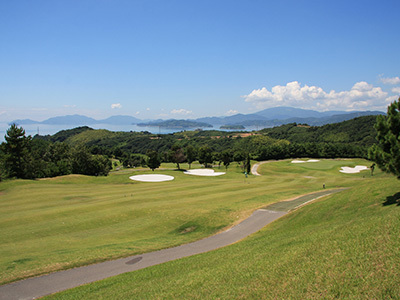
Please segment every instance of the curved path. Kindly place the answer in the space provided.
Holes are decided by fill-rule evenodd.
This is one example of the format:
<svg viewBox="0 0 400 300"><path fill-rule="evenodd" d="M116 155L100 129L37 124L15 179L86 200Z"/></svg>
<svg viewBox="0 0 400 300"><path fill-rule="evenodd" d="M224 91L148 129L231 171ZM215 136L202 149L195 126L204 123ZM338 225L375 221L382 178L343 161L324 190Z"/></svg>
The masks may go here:
<svg viewBox="0 0 400 300"><path fill-rule="evenodd" d="M257 172L258 168L261 164L267 163L270 161L261 161L263 162L259 162L253 165L251 169L251 173L254 175L258 176L262 176Z"/></svg>
<svg viewBox="0 0 400 300"><path fill-rule="evenodd" d="M252 174L257 176L261 176L262 175L257 172L259 166L266 163L282 161L286 159L281 159L283 160L270 160L258 162L252 166L251 171Z"/></svg>
<svg viewBox="0 0 400 300"><path fill-rule="evenodd" d="M276 203L257 210L248 218L237 225L225 231L210 237L191 243L167 249L91 265L53 273L46 275L27 279L0 286L0 299L33 299L103 279L124 273L141 269L173 260L217 249L234 243L258 231L265 226L296 208L321 197L344 190L345 189L336 189L334 190L326 190L298 197L293 200Z"/></svg>

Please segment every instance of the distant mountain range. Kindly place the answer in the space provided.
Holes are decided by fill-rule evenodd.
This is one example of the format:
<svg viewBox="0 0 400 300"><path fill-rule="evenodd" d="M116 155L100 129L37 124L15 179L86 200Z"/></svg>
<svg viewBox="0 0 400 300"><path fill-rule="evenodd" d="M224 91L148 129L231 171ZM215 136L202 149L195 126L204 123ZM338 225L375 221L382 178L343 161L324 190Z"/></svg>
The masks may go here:
<svg viewBox="0 0 400 300"><path fill-rule="evenodd" d="M131 116L121 115L113 116L106 119L97 120L86 116L80 115L74 115L70 115L54 117L43 121L36 121L29 119L15 120L9 124L15 123L19 125L30 124L37 124L60 125L78 125L76 126L83 125L102 124L125 125L130 125L135 124L143 121Z"/></svg>
<svg viewBox="0 0 400 300"><path fill-rule="evenodd" d="M384 114L383 112L377 111L358 111L354 112L338 111L333 111L321 112L289 107L276 107L263 110L253 114L238 114L226 117L208 117L189 120L178 120L174 119L166 120L158 120L144 121L134 117L125 115L119 115L110 117L106 119L97 120L92 118L80 115L69 115L50 118L40 122L28 119L15 120L9 124L14 123L19 125L30 124L67 125L75 125L77 126L99 124L126 125L132 125L139 124L143 126L161 126L165 127L172 126L178 126L185 128L194 126L199 128L226 125L247 127L252 126L269 127L283 125L281 124L295 123L306 124L316 126L340 122L352 119L359 116Z"/></svg>
<svg viewBox="0 0 400 300"><path fill-rule="evenodd" d="M156 121L145 123L139 123L137 124L138 126L151 127L153 126L158 127L175 129L196 128L209 128L214 126L212 125L204 122L200 122L192 120L180 120L170 119L172 120L160 121Z"/></svg>
<svg viewBox="0 0 400 300"><path fill-rule="evenodd" d="M200 118L196 121L207 122L213 124L233 125L254 126L264 126L266 127L277 126L290 123L298 123L302 124L305 123L309 125L317 126L345 121L361 116L370 115L379 115L385 113L378 111L358 111L354 112L338 111L331 111L321 112L289 107L276 107L274 108L269 108L253 114L238 114L227 117L222 117Z"/></svg>

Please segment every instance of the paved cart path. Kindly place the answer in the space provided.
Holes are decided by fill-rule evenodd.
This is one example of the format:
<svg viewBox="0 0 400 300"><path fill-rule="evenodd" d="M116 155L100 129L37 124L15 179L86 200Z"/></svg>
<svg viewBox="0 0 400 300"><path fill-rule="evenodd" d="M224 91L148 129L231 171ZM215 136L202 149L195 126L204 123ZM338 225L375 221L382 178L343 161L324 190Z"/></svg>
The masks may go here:
<svg viewBox="0 0 400 300"><path fill-rule="evenodd" d="M124 273L137 270L181 258L213 250L236 242L259 230L276 219L286 214L288 212L280 211L272 211L265 209L261 209L255 211L251 216L242 222L228 230L210 237L194 242L175 247L153 252L105 262L53 273L43 276L35 277L1 286L0 287L0 299L32 299L64 290Z"/></svg>
<svg viewBox="0 0 400 300"><path fill-rule="evenodd" d="M262 175L257 172L259 166L262 164L268 163L270 161L261 161L263 162L259 162L253 165L251 169L251 172L253 175L260 176Z"/></svg>
<svg viewBox="0 0 400 300"><path fill-rule="evenodd" d="M301 196L294 199L273 204L257 210L248 218L237 225L225 231L215 235L198 241L167 249L110 261L53 273L46 275L27 279L0 286L0 300L25 299L33 299L103 279L120 274L137 270L170 261L217 249L234 243L258 231L268 224L286 214L290 211L311 201L330 194L342 191L344 189L336 189L334 190L326 190Z"/></svg>

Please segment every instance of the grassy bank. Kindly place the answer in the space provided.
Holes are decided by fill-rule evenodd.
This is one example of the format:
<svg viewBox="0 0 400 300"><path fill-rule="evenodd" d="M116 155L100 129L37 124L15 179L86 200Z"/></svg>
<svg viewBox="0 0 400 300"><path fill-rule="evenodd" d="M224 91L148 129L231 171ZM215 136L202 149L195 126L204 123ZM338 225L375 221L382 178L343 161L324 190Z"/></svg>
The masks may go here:
<svg viewBox="0 0 400 300"><path fill-rule="evenodd" d="M377 176L365 178L356 175L351 189L314 202L282 218L241 242L215 251L171 262L111 278L58 294L47 299L338 299L399 299L400 291L400 207L394 201L399 197L400 182L392 176L377 172ZM307 168L312 168L315 175L322 170L316 165L295 166L297 173L308 174ZM271 169L281 167L283 171L288 165L283 162L263 167L263 172L270 173Z"/></svg>
<svg viewBox="0 0 400 300"><path fill-rule="evenodd" d="M193 241L212 234L246 217L255 209L274 202L321 189L324 182L328 188L339 187L358 187L386 175L378 174L371 180L368 171L360 174L345 175L338 172L340 166L352 166L369 163L361 160L328 160L320 162L296 165L286 161L269 163L261 166L259 171L263 176L250 176L246 179L238 167L232 166L226 175L218 177L207 177L189 176L173 170L159 170L155 172L175 176L175 181L160 183L140 183L129 180L130 175L153 172L146 171L125 170L111 173L109 177L91 177L74 175L35 181L14 180L0 183L0 274L2 283L26 277L123 256L146 252ZM161 166L171 169L172 165Z"/></svg>

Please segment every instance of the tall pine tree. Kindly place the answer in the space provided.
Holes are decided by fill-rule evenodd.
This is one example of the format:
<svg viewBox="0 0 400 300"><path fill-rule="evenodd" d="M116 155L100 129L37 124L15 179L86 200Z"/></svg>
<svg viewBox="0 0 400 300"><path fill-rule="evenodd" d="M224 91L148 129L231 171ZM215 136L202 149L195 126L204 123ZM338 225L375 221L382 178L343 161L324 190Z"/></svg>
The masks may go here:
<svg viewBox="0 0 400 300"><path fill-rule="evenodd" d="M379 168L395 175L400 179L400 97L397 101L393 102L388 108L386 116L381 115L377 117L375 128L377 132L377 137L378 143L372 146L369 151L369 158L374 161L375 161Z"/></svg>
<svg viewBox="0 0 400 300"><path fill-rule="evenodd" d="M31 136L25 137L25 131L22 127L18 127L16 124L12 124L6 133L5 138L6 141L3 146L4 152L4 159L3 163L6 174L7 177L26 178L33 178L32 161L30 152L31 144L32 139Z"/></svg>

